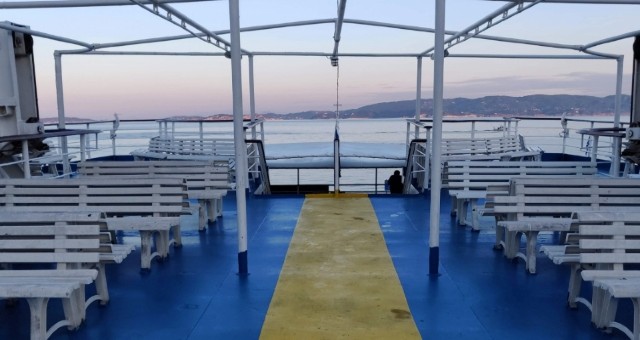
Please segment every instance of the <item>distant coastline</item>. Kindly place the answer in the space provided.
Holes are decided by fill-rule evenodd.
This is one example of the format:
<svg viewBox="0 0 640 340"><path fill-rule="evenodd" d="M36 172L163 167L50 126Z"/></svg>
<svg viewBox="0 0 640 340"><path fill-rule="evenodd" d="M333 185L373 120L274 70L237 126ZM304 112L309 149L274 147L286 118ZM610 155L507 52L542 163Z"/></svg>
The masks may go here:
<svg viewBox="0 0 640 340"><path fill-rule="evenodd" d="M474 99L464 98L445 99L443 104L444 114L449 117L495 117L528 116L532 117L547 116L598 116L613 115L615 110L615 96L598 97L592 96L564 95L532 95L521 97L499 96L488 96ZM358 108L340 111L339 115L341 119L411 118L415 116L416 106L416 100L406 100L402 101L377 103ZM257 117L266 120L297 120L320 119L333 119L337 116L335 111L304 111L284 114L272 113L260 113ZM231 114L216 114L207 116L186 115L182 116L164 117L179 120L199 120L216 121L233 119ZM433 99L423 99L420 108L422 118L432 117L433 111ZM627 115L630 113L631 99L630 95L622 95L621 113ZM67 122L79 123L96 121L91 119L67 117ZM44 123L57 123L57 118L41 118Z"/></svg>

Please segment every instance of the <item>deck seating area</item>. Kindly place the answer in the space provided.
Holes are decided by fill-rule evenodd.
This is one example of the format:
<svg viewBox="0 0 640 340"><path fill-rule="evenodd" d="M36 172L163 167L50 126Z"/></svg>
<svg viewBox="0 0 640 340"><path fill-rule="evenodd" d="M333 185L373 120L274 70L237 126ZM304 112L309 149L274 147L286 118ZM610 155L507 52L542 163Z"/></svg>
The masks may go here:
<svg viewBox="0 0 640 340"><path fill-rule="evenodd" d="M128 179L122 178L85 178L63 179L22 179L0 180L0 211L25 213L42 212L56 213L98 211L105 213L108 230L114 231L125 230L140 232L141 241L141 253L140 268L146 271L150 270L152 259L156 257L167 258L171 244L181 245L180 217L189 206L188 191L185 180L178 178L144 178ZM157 234L154 253L154 234ZM172 229L174 238L169 238Z"/></svg>
<svg viewBox="0 0 640 340"><path fill-rule="evenodd" d="M233 139L211 138L182 138L161 136L157 136L150 139L148 148L131 152L132 155L137 159L176 160L188 160L215 161L217 165L227 165L233 169L235 157Z"/></svg>
<svg viewBox="0 0 640 340"><path fill-rule="evenodd" d="M637 267L640 262L640 213L636 212L600 212L596 211L580 212L573 215L570 232L567 236L565 245L557 246L546 246L542 249L555 264L567 264L571 266L568 294L568 305L575 309L578 303L585 305L592 313L591 322L600 329L616 328L632 339L640 339L640 328L638 323L640 319L640 272ZM616 320L619 299L632 299L634 308L633 323L630 328ZM592 297L589 299L580 295L584 281L592 283Z"/></svg>
<svg viewBox="0 0 640 340"><path fill-rule="evenodd" d="M528 176L564 176L568 177L593 175L597 173L596 164L592 162L566 162L562 161L554 162L526 161L451 161L447 163L448 175L448 185L449 193L454 200L452 204L452 214L456 214L459 225L467 225L467 206L471 211L471 221L470 225L474 231L478 231L480 210L478 205L478 201L487 197L488 186L508 186L510 178Z"/></svg>
<svg viewBox="0 0 640 340"><path fill-rule="evenodd" d="M101 262L100 234L104 216L99 213L9 213L2 211L0 215L0 233L2 237L0 244L0 262L4 267L0 272L0 298L8 299L25 298L28 302L31 311L30 324L30 339L35 340L45 340L59 328L66 326L70 329L77 329L85 319L87 307L93 302L99 300L106 303L108 298L104 268L97 270ZM61 299L64 311L64 319L49 326L47 320L47 307L50 299ZM85 286L95 282L97 294L89 299L85 299Z"/></svg>
<svg viewBox="0 0 640 340"><path fill-rule="evenodd" d="M181 178L186 181L189 199L198 201L199 229L204 230L206 226L206 222L213 223L218 217L222 216L222 199L233 186L230 182L230 173L227 165L215 165L213 161L206 162L200 161L180 161L152 160L150 161L91 161L78 163L77 169L79 176L97 176L101 179L122 176L129 179L156 177L164 178L171 177Z"/></svg>
<svg viewBox="0 0 640 340"><path fill-rule="evenodd" d="M62 329L51 335L51 340L74 338L84 339L95 338L111 339L132 338L145 334L150 337L191 339L228 338L254 339L259 337L264 320L304 198L299 197L249 198L248 202L251 213L248 217L250 260L249 277L236 275L237 236L235 219L223 219L203 233L198 232L198 217L189 215L182 217L184 246L171 253L171 260L159 263L149 275L138 276L139 263L135 257L129 256L119 265L106 266L110 292L113 296L107 308L87 308L85 322L78 330L71 332ZM554 265L551 261L541 261L539 275L528 275L491 249L494 236L490 228L482 227L479 233L468 233L445 214L441 223L441 274L437 281L425 274L429 256L425 249L428 238L428 198L420 196L409 197L380 195L371 198L384 237L414 319L423 338L442 339L453 336L476 339L515 338L561 339L584 338L603 340L621 339L621 333L606 334L590 326L591 313L586 309L573 310L566 307L566 289L569 277L568 268ZM14 306L0 309L0 321L4 324L23 325L29 314L28 306L20 302ZM0 327L0 338L23 339L29 330L21 327ZM633 311L627 300L619 303L618 321L628 324ZM65 318L60 302L50 303L48 314L50 320ZM225 214L234 215L235 197L231 192L225 199ZM138 241L131 234L118 232L118 241L130 245ZM544 245L556 243L555 238L546 236L540 238ZM444 194L443 209L448 209L448 197ZM489 222L489 218L481 218L483 226Z"/></svg>
<svg viewBox="0 0 640 340"><path fill-rule="evenodd" d="M540 232L568 232L570 227L572 214L576 212L591 211L635 211L640 207L640 198L637 194L640 189L640 181L628 178L610 178L589 176L579 177L516 177L511 179L510 184L509 195L497 195L493 200L493 210L496 217L496 246L502 245L505 256L509 259L521 258L525 261L527 271L532 274L536 272L537 239ZM520 249L520 238L524 235L526 239L526 244L524 254ZM504 228L504 233L500 232L500 228Z"/></svg>
<svg viewBox="0 0 640 340"><path fill-rule="evenodd" d="M441 149L441 162L469 160L516 160L529 159L540 160L540 151L531 151L524 149L519 136L511 135L510 136L490 137L460 138L451 138L442 140Z"/></svg>

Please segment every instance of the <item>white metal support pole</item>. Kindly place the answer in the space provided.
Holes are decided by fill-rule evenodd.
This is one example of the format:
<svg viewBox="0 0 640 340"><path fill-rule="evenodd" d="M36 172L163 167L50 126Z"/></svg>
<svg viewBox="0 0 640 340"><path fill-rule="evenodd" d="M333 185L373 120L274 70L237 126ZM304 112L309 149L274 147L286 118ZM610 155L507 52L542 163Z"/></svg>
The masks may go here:
<svg viewBox="0 0 640 340"><path fill-rule="evenodd" d="M249 71L249 88L250 110L250 116L252 125L251 130L251 137L254 141L257 137L256 132L256 123L255 125L256 117L255 106L254 83L253 59L253 56L249 55L248 69Z"/></svg>
<svg viewBox="0 0 640 340"><path fill-rule="evenodd" d="M24 178L27 179L31 178L30 158L29 155L28 140L25 139L21 141L22 149L23 174Z"/></svg>
<svg viewBox="0 0 640 340"><path fill-rule="evenodd" d="M419 138L419 129L420 127L418 123L420 121L421 107L421 92L422 70L422 58L421 56L417 58L417 75L416 94L416 98L415 119L416 123L414 129L414 138Z"/></svg>
<svg viewBox="0 0 640 340"><path fill-rule="evenodd" d="M340 142L337 127L334 134L334 194L339 196L340 188Z"/></svg>
<svg viewBox="0 0 640 340"><path fill-rule="evenodd" d="M622 89L622 83L624 63L624 56L620 55L616 60L617 64L616 97L615 102L614 128L619 128L620 126L621 103ZM612 154L612 162L610 172L611 177L619 177L620 175L621 141L622 137L613 137Z"/></svg>
<svg viewBox="0 0 640 340"><path fill-rule="evenodd" d="M61 54L57 51L54 52L55 69L56 91L57 98L58 118L58 128L62 130L66 128L64 105L63 86L62 77ZM60 146L62 151L63 169L63 174L69 174L71 170L69 162L69 156L67 139L66 135L60 138Z"/></svg>
<svg viewBox="0 0 640 340"><path fill-rule="evenodd" d="M445 13L445 0L436 0L435 7L435 23L434 76L433 96L434 108L433 112L432 147L431 186L430 222L429 245L430 249L429 256L429 275L438 276L439 268L439 231L440 221L441 175L441 152L442 130L443 102L444 65Z"/></svg>
<svg viewBox="0 0 640 340"><path fill-rule="evenodd" d="M86 149L86 141L88 137L86 134L82 134L78 137L80 137L80 158L81 162L87 161L86 160L86 153L85 155Z"/></svg>
<svg viewBox="0 0 640 340"><path fill-rule="evenodd" d="M236 165L236 192L237 214L238 240L238 275L248 275L247 223L246 200L247 173L246 150L243 127L243 113L242 90L240 30L239 0L229 0L230 28L230 45L232 77L234 138Z"/></svg>

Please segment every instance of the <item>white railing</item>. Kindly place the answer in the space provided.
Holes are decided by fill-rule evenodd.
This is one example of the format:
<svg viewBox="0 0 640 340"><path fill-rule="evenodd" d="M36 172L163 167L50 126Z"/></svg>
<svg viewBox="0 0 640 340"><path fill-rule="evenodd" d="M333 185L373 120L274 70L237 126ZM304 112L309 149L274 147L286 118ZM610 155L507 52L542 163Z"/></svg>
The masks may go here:
<svg viewBox="0 0 640 340"><path fill-rule="evenodd" d="M62 152L60 138L53 138L45 141L51 146L51 150L42 161L35 159L30 160L31 165L53 162L59 157L67 157L79 160L84 157L91 158L114 155L114 147L117 155L127 155L134 150L148 147L149 140L161 132L178 136L232 136L232 123L212 121L165 121L161 123L156 120L130 120L121 122L119 127L113 134L114 121L67 123L67 129L88 129L101 130L102 133L87 135L83 140L85 153L81 155L80 136L67 136L68 153ZM593 151L594 137L577 132L581 130L595 128L611 128L613 124L613 117L595 118L561 118L516 117L483 119L477 118L455 119L445 119L443 125L443 138L463 138L488 136L523 135L527 146L537 146L549 153L564 153L570 155L589 157ZM431 122L427 120L416 121L407 119L406 137L409 141L418 137L428 137ZM612 137L598 136L597 157L600 162L609 162L615 153L613 149L614 145ZM371 180L354 183L345 182L344 173L341 181L348 187L359 186L365 182L371 183L361 187L373 191L377 191L387 176L380 176L383 181L374 180L378 175L378 169L371 169ZM264 121L248 122L245 129L248 140L254 135L265 140ZM18 156L0 165L5 166L22 162ZM287 176L291 182L300 175ZM626 127L628 123L623 123L621 127ZM295 133L298 131L287 131L287 133ZM332 183L330 178L325 183ZM301 130L300 135L307 133Z"/></svg>

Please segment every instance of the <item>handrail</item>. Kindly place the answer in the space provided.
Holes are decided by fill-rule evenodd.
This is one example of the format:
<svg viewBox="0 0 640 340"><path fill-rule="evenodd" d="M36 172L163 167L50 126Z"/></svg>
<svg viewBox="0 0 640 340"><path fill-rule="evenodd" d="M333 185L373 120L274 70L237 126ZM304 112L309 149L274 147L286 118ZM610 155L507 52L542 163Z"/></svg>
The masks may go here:
<svg viewBox="0 0 640 340"><path fill-rule="evenodd" d="M409 153L407 157L405 165L404 182L403 193L405 194L410 193L410 189L412 184L413 172L420 172L424 171L426 176L428 175L429 151L426 145L428 141L427 139L415 139L410 142ZM423 156L426 163L422 165L423 169L418 171L414 171L414 159L416 155L417 146L425 143L425 153Z"/></svg>
<svg viewBox="0 0 640 340"><path fill-rule="evenodd" d="M256 146L258 154L258 163L260 178L262 182L262 194L271 194L270 186L269 173L268 165L266 161L264 149L264 145L262 140L252 139L246 139L245 142L248 146L250 144ZM250 165L247 169L251 169L254 165Z"/></svg>

